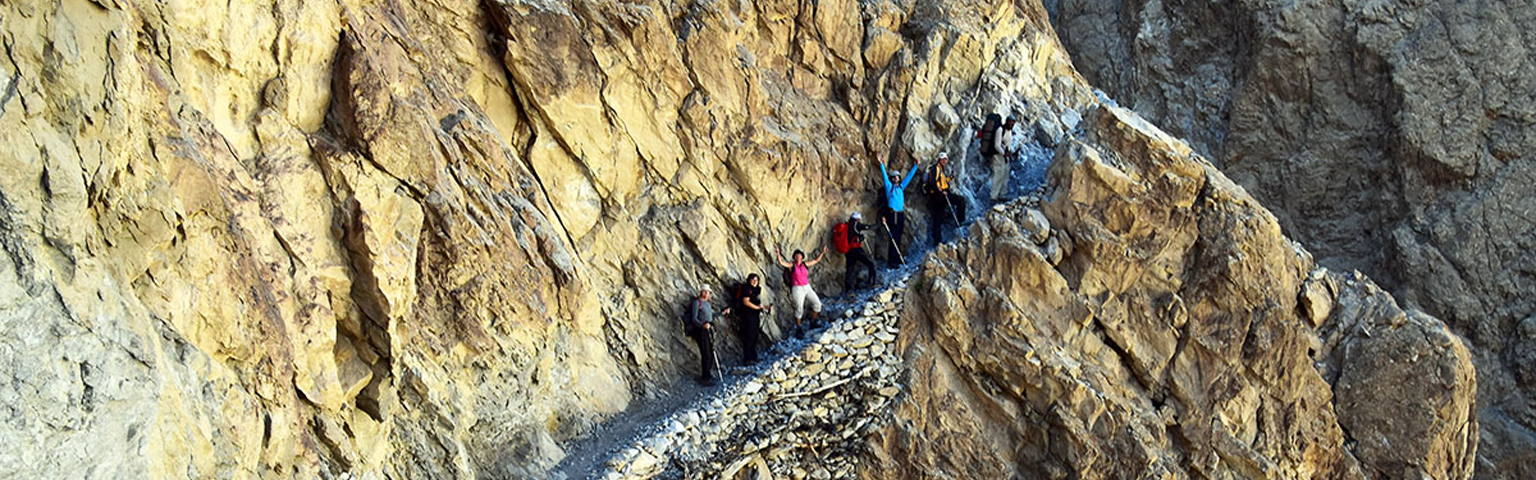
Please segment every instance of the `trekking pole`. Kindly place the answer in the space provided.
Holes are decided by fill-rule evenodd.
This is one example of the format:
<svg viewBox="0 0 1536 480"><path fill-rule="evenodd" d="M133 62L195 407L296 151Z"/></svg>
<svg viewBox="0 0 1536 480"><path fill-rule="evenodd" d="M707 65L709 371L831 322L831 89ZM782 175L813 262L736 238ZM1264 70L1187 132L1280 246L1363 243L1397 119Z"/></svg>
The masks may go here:
<svg viewBox="0 0 1536 480"><path fill-rule="evenodd" d="M897 254L898 259L900 263L905 264L904 257L901 252L898 244L886 220L882 218L882 225L887 233L891 243L893 251Z"/></svg>
<svg viewBox="0 0 1536 480"><path fill-rule="evenodd" d="M718 345L716 345L713 339L713 328L709 329L706 329L706 335L712 347L712 359L716 372L716 377L719 381L724 382L723 370L720 365L718 359Z"/></svg>

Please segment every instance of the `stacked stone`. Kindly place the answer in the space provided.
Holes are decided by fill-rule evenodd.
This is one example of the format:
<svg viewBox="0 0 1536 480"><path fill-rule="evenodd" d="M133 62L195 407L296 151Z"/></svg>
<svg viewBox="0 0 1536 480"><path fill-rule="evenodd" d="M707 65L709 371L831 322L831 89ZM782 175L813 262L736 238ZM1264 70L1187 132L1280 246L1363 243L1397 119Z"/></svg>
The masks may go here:
<svg viewBox="0 0 1536 480"><path fill-rule="evenodd" d="M857 469L864 438L881 427L886 412L903 388L900 382L902 359L894 353L905 278L891 288L879 293L863 305L848 310L796 354L779 359L755 377L738 383L703 403L673 415L656 434L639 441L610 459L596 477L604 480L666 478L750 478L807 479L852 478Z"/></svg>

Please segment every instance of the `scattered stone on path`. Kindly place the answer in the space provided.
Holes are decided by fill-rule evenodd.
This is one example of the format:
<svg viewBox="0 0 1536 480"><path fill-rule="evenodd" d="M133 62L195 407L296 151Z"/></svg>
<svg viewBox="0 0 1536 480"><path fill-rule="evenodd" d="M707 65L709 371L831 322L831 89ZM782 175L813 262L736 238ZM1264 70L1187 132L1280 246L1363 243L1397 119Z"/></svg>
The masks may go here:
<svg viewBox="0 0 1536 480"><path fill-rule="evenodd" d="M896 380L900 359L890 354L897 330L894 316L899 313L904 279L893 287L871 295L869 302L846 309L843 320L830 325L796 353L779 359L739 383L740 388L727 387L695 407L673 416L657 434L640 440L606 462L608 470L592 478L635 480L654 478L670 470L686 478L732 475L750 478L848 478L858 467L857 441L883 423L883 414L901 389Z"/></svg>

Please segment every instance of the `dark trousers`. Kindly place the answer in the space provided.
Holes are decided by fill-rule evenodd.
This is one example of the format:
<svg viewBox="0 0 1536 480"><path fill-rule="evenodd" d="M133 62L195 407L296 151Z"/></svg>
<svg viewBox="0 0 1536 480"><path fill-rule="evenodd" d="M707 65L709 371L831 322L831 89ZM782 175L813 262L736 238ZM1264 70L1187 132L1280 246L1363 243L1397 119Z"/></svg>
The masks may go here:
<svg viewBox="0 0 1536 480"><path fill-rule="evenodd" d="M866 280L865 285L873 285L877 277L876 266L864 248L858 247L850 250L845 257L846 261L844 278L845 292L855 290L858 286L859 273L860 269L864 269Z"/></svg>
<svg viewBox="0 0 1536 480"><path fill-rule="evenodd" d="M882 218L885 222L886 226L889 230L889 235L890 246L887 257L887 263L889 267L894 268L899 266L903 263L900 251L900 244L903 237L906 217L904 212L897 212L886 206L882 211Z"/></svg>
<svg viewBox="0 0 1536 480"><path fill-rule="evenodd" d="M713 379L715 375L715 364L716 366L715 352L710 331L700 328L690 335L698 346L700 352L701 370L701 378L705 380Z"/></svg>
<svg viewBox="0 0 1536 480"><path fill-rule="evenodd" d="M758 343L761 333L761 327L760 323L761 311L741 306L740 323L739 330L744 351L743 362L749 364L758 362Z"/></svg>
<svg viewBox="0 0 1536 480"><path fill-rule="evenodd" d="M943 233L948 230L959 226L956 221L964 221L965 215L965 206L963 198L956 194L949 192L928 195L928 199L930 235L932 242L937 245L943 241Z"/></svg>

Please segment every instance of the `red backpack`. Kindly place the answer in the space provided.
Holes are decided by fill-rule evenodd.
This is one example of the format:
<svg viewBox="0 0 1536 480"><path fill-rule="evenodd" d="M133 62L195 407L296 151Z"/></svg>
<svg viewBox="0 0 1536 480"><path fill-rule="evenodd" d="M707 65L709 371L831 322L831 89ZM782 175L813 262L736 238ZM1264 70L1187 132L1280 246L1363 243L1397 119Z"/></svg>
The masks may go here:
<svg viewBox="0 0 1536 480"><path fill-rule="evenodd" d="M862 246L859 242L851 238L849 225L846 222L835 225L833 232L833 245L835 250L842 254L846 254L855 248L858 248Z"/></svg>

